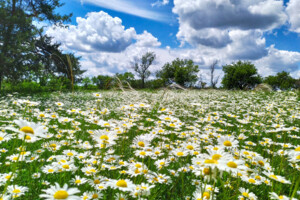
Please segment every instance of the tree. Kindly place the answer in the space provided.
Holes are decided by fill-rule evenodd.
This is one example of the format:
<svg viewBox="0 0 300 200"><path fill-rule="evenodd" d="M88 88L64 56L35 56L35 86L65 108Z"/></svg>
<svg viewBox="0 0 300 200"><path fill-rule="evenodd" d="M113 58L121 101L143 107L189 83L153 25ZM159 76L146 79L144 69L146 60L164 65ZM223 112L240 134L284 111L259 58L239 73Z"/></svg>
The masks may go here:
<svg viewBox="0 0 300 200"><path fill-rule="evenodd" d="M142 82L142 88L146 87L145 86L145 80L151 75L151 71L150 73L149 68L152 64L156 57L155 53L153 52L147 52L147 53L143 55L141 59L136 61L133 68L134 70L140 78Z"/></svg>
<svg viewBox="0 0 300 200"><path fill-rule="evenodd" d="M56 52L59 54L52 54L51 56L54 62L52 64L54 65L53 70L53 72L57 74L58 76L62 76L70 80L70 81L75 83L80 81L83 73L87 71L85 70L81 70L81 66L79 61L80 59L80 57L76 57L73 53L65 54L64 54L60 52Z"/></svg>
<svg viewBox="0 0 300 200"><path fill-rule="evenodd" d="M222 80L222 83L225 89L247 89L254 88L257 84L261 83L261 77L258 75L256 67L251 63L247 61L243 62L242 61L238 61L238 62L223 66L224 76Z"/></svg>
<svg viewBox="0 0 300 200"><path fill-rule="evenodd" d="M113 79L114 81L113 77L106 75L98 75L97 77L93 77L92 80L93 83L96 84L99 89L107 89L111 88L111 87L113 84Z"/></svg>
<svg viewBox="0 0 300 200"><path fill-rule="evenodd" d="M82 83L84 88L87 89L88 89L88 88L91 84L92 82L90 78L88 77L86 77L82 79Z"/></svg>
<svg viewBox="0 0 300 200"><path fill-rule="evenodd" d="M164 80L165 84L169 84L173 82L175 82L180 85L189 87L190 86L194 84L197 80L198 79L197 74L199 72L199 68L197 64L196 66L193 61L185 59L186 60L182 60L178 58L174 60L173 59L172 63L166 63L161 70L157 72L156 76Z"/></svg>
<svg viewBox="0 0 300 200"><path fill-rule="evenodd" d="M277 73L276 76L269 76L264 79L264 82L272 86L272 88L276 90L277 89L285 90L290 89L296 87L296 80L290 76L291 75L287 72L283 71Z"/></svg>
<svg viewBox="0 0 300 200"><path fill-rule="evenodd" d="M123 74L116 73L116 77L118 77L121 82L127 82L129 83L134 80L134 74L133 74L130 72L126 72Z"/></svg>
<svg viewBox="0 0 300 200"><path fill-rule="evenodd" d="M215 80L214 77L214 73L217 63L218 65L218 60L216 60L214 61L213 62L210 66L209 69L210 67L211 77L211 86L212 88L216 88L216 86L218 82L220 76L218 76Z"/></svg>
<svg viewBox="0 0 300 200"><path fill-rule="evenodd" d="M0 91L1 89L1 84L4 77L16 80L16 79L26 77L26 73L30 73L33 67L38 67L38 58L35 54L37 50L35 43L37 39L37 34L42 31L35 26L32 22L47 21L56 24L60 24L69 19L71 15L66 15L62 16L53 12L54 10L62 5L59 0L2 0L0 3L0 45L1 43L0 52ZM35 63L35 66L30 64Z"/></svg>

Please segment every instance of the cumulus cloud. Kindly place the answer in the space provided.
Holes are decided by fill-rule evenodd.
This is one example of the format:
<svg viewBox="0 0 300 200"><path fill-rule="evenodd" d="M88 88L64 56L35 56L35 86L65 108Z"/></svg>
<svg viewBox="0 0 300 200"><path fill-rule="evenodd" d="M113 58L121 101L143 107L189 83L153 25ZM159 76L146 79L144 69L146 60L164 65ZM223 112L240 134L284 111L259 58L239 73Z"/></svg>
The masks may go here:
<svg viewBox="0 0 300 200"><path fill-rule="evenodd" d="M300 0L290 0L288 4L287 5L286 11L287 11L289 17L289 21L290 25L291 25L290 30L295 32L300 33Z"/></svg>
<svg viewBox="0 0 300 200"><path fill-rule="evenodd" d="M174 5L173 12L179 15L180 23L188 23L193 28L197 30L205 28L228 28L251 29L272 29L281 25L285 22L287 17L284 11L283 1L273 0L246 0L242 1L234 0L174 0Z"/></svg>
<svg viewBox="0 0 300 200"><path fill-rule="evenodd" d="M134 28L130 28L126 29L122 24L122 20L117 17L114 18L102 11L98 12L92 12L87 14L86 18L79 17L76 19L77 25L71 25L67 28L53 26L46 31L46 34L53 37L55 41L61 43L63 49L84 52L91 52L95 51L108 52L114 52L114 53L123 51L135 42L136 42L136 46L145 47L157 47L161 45L157 38L156 38L149 32L145 31L141 34L137 34Z"/></svg>
<svg viewBox="0 0 300 200"><path fill-rule="evenodd" d="M157 47L161 46L161 41L160 43L156 37L155 37L150 33L146 31L145 30L143 34L136 35L136 41L137 39L136 45L142 47Z"/></svg>
<svg viewBox="0 0 300 200"><path fill-rule="evenodd" d="M76 21L78 25L71 25L67 28L59 27L53 27L47 30L46 34L55 38L56 41L62 43L66 49L71 49L77 51L99 51L118 52L122 51L128 47L136 37L136 33L134 28L125 29L122 25L122 20L117 17L114 18L102 11L98 12L92 12L87 14L86 18L77 17Z"/></svg>
<svg viewBox="0 0 300 200"><path fill-rule="evenodd" d="M230 38L230 32L233 30L271 30L282 25L286 22L287 17L284 11L283 1L273 0L245 0L241 1L235 0L174 0L174 4L173 13L178 14L179 26L179 31L177 34L177 38L183 42L187 42L192 45L198 45L198 44L216 48L220 48L224 47L232 42L232 38Z"/></svg>
<svg viewBox="0 0 300 200"><path fill-rule="evenodd" d="M276 49L273 45L268 50L268 55L254 62L258 67L258 70L260 74L267 75L275 74L278 72L285 71L289 72L293 75L299 74L300 70L300 53L296 52L281 50Z"/></svg>
<svg viewBox="0 0 300 200"><path fill-rule="evenodd" d="M234 30L229 32L230 38L231 38L233 42L226 47L227 51L227 56L232 59L235 60L256 60L261 58L267 55L268 54L268 50L266 49L265 38L263 37L263 33L262 31L252 30L247 31L239 30Z"/></svg>

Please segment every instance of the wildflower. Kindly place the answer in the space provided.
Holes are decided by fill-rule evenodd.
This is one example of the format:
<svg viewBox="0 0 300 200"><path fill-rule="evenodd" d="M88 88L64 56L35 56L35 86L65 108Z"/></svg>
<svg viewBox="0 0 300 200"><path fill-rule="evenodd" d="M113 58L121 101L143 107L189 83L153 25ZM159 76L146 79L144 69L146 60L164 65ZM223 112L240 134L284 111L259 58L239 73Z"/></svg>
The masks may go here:
<svg viewBox="0 0 300 200"><path fill-rule="evenodd" d="M131 180L127 179L121 179L119 180L110 180L108 183L109 186L115 189L118 189L125 192L128 191L133 191L136 186L133 184Z"/></svg>
<svg viewBox="0 0 300 200"><path fill-rule="evenodd" d="M16 185L9 185L7 188L7 193L11 195L12 197L13 198L17 198L25 194L26 191L27 193L28 189L29 188L25 187Z"/></svg>
<svg viewBox="0 0 300 200"><path fill-rule="evenodd" d="M50 186L50 188L41 190L46 194L43 194L39 195L40 197L45 199L46 200L59 200L63 199L68 200L80 200L80 197L75 195L76 194L81 192L76 188L68 188L68 185L66 184L62 187L57 183L55 183L55 186Z"/></svg>

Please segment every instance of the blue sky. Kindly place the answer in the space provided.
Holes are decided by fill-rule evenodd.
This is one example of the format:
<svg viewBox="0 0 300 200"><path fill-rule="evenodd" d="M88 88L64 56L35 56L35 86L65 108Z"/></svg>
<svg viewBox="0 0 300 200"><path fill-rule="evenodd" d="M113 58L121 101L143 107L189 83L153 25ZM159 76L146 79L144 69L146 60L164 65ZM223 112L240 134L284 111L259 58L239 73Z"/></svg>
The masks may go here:
<svg viewBox="0 0 300 200"><path fill-rule="evenodd" d="M112 74L119 72L132 71L131 66L134 61L144 53L148 51L154 51L157 55L157 62L152 68L153 73L158 70L166 63L178 57L184 59L193 59L200 67L204 77L208 77L208 67L214 60L218 60L220 66L239 60L248 60L254 63L263 76L274 74L283 70L289 71L293 77L300 77L300 18L298 14L300 7L300 0L245 0L241 1L231 0L63 0L64 6L56 11L62 14L73 13L69 29L54 28L50 27L46 33L62 44L62 50L71 51L82 57L82 67L88 70L87 76L99 74ZM219 70L218 74L222 75L223 71Z"/></svg>

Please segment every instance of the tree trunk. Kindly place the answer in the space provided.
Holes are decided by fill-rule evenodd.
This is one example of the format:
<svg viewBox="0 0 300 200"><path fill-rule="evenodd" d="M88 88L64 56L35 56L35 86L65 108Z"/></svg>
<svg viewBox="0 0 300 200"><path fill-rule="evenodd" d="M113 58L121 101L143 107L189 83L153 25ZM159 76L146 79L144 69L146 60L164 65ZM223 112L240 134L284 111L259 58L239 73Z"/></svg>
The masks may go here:
<svg viewBox="0 0 300 200"><path fill-rule="evenodd" d="M144 88L145 81L143 77L142 80L142 88Z"/></svg>

